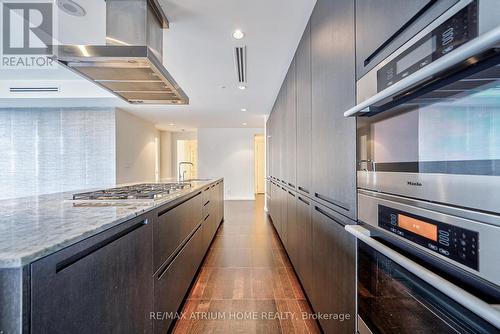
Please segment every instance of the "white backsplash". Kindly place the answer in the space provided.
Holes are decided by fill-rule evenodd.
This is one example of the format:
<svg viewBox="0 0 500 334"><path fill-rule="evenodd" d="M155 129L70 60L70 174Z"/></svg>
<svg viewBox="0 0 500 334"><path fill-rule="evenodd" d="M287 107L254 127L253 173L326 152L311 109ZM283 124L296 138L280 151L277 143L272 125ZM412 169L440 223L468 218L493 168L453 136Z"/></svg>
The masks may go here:
<svg viewBox="0 0 500 334"><path fill-rule="evenodd" d="M116 179L115 163L116 159L115 140L115 112L113 108L95 109L49 108L51 109L0 109L0 199L19 197L97 187L114 184Z"/></svg>

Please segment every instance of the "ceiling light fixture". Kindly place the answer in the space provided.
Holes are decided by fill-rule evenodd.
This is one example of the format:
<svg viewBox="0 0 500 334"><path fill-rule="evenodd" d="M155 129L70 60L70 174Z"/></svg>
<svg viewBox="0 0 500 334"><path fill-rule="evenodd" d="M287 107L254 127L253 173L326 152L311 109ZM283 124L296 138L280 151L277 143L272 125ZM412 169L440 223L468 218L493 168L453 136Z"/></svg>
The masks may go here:
<svg viewBox="0 0 500 334"><path fill-rule="evenodd" d="M241 90L245 90L247 87L244 85L240 85L237 87Z"/></svg>
<svg viewBox="0 0 500 334"><path fill-rule="evenodd" d="M247 123L245 122L241 124L244 126L247 126Z"/></svg>
<svg viewBox="0 0 500 334"><path fill-rule="evenodd" d="M234 31L232 35L235 39L239 40L243 39L245 35L244 32L238 29Z"/></svg>
<svg viewBox="0 0 500 334"><path fill-rule="evenodd" d="M86 15L86 12L84 8L80 5L72 0L58 0L57 3L58 7L64 12L68 14L73 16L82 17Z"/></svg>
<svg viewBox="0 0 500 334"><path fill-rule="evenodd" d="M245 108L241 108L242 113L243 112L246 112L248 110Z"/></svg>
<svg viewBox="0 0 500 334"><path fill-rule="evenodd" d="M170 123L167 125L171 126L175 126L175 123Z"/></svg>

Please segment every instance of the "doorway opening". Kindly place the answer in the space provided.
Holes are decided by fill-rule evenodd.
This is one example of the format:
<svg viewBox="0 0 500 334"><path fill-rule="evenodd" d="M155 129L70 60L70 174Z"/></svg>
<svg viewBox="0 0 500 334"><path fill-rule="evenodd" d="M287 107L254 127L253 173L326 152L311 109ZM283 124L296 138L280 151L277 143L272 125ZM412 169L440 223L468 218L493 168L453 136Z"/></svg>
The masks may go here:
<svg viewBox="0 0 500 334"><path fill-rule="evenodd" d="M177 173L179 173L179 163L184 162L188 162L193 165L183 164L181 167L180 173L184 180L193 179L197 178L198 158L198 149L197 140L177 140L177 155L176 159Z"/></svg>
<svg viewBox="0 0 500 334"><path fill-rule="evenodd" d="M255 185L255 194L265 194L265 144L264 135L259 134L254 136L254 151L255 159L254 157L255 165L254 179Z"/></svg>

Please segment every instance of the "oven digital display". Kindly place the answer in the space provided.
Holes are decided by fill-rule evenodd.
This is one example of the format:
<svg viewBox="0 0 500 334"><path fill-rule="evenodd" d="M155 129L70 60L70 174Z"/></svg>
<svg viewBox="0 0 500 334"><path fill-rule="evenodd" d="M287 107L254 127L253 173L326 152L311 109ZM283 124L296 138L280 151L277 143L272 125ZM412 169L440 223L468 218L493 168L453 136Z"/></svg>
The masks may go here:
<svg viewBox="0 0 500 334"><path fill-rule="evenodd" d="M397 75L409 68L416 63L423 60L427 57L432 55L436 50L436 36L432 36L432 37L428 39L408 54L398 61L396 63L396 69Z"/></svg>
<svg viewBox="0 0 500 334"><path fill-rule="evenodd" d="M383 205L378 205L378 226L401 238L408 240L442 256L449 258L473 269L478 270L479 266L479 233L459 226L447 224L443 222L414 214Z"/></svg>
<svg viewBox="0 0 500 334"><path fill-rule="evenodd" d="M399 214L398 217L398 226L403 229L411 232L436 242L438 241L438 230L437 226L414 218Z"/></svg>

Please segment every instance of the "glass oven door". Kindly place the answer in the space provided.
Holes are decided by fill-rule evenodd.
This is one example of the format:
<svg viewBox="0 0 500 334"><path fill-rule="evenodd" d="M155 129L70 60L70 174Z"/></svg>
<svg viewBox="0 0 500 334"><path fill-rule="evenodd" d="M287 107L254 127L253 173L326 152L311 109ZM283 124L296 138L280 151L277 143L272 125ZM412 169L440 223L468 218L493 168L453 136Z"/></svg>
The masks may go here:
<svg viewBox="0 0 500 334"><path fill-rule="evenodd" d="M496 213L500 213L498 202L500 198L500 56L495 56L437 82L428 87L404 94L385 111L368 117L358 117L357 135L358 139L358 183L360 188L378 191Z"/></svg>
<svg viewBox="0 0 500 334"><path fill-rule="evenodd" d="M360 327L366 326L370 331L360 329L360 333L366 332L376 334L418 334L437 333L441 334L474 333L500 333L500 313L490 303L498 302L497 297L485 297L486 301L473 296L459 287L430 272L406 257L395 252L376 239L366 235L364 227L359 226L351 226L346 229L358 238L358 314Z"/></svg>

